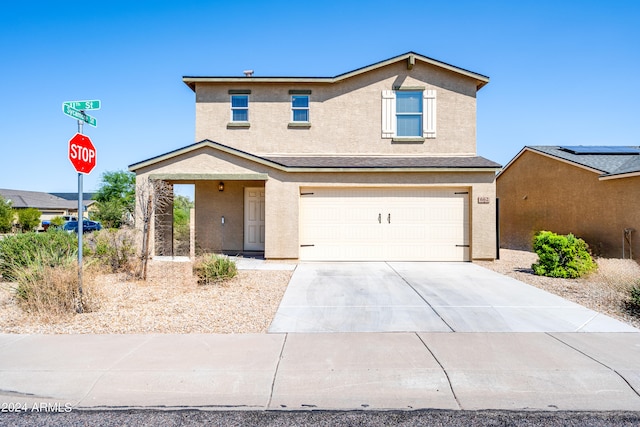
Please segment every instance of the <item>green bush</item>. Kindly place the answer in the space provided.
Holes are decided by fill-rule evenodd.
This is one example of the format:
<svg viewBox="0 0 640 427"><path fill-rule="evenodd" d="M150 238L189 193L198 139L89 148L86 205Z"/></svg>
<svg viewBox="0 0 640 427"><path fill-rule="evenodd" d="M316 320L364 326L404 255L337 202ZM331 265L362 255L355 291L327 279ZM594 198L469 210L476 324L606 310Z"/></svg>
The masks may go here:
<svg viewBox="0 0 640 427"><path fill-rule="evenodd" d="M572 234L564 235L560 235L547 231L541 231L534 237L533 248L539 258L537 262L532 265L532 269L536 275L563 278L577 278L595 269L597 266L591 257L588 251L588 247L584 240L577 238Z"/></svg>
<svg viewBox="0 0 640 427"><path fill-rule="evenodd" d="M629 292L630 292L631 304L637 307L638 308L640 308L640 283L639 281L636 285L632 286Z"/></svg>
<svg viewBox="0 0 640 427"><path fill-rule="evenodd" d="M0 233L9 233L11 230L14 217L14 210L13 212L11 201L9 201L0 196Z"/></svg>
<svg viewBox="0 0 640 427"><path fill-rule="evenodd" d="M40 222L41 213L38 209L34 208L17 209L16 211L19 225L23 232L33 231L39 226Z"/></svg>
<svg viewBox="0 0 640 427"><path fill-rule="evenodd" d="M198 259L194 265L193 270L194 273L198 279L198 284L205 285L223 281L235 277L237 274L237 268L235 262L226 256L211 254L207 254Z"/></svg>
<svg viewBox="0 0 640 427"><path fill-rule="evenodd" d="M52 267L64 265L77 257L78 241L75 233L70 233L60 230L55 230L45 233L30 232L6 237L0 241L0 275L4 281L16 281L18 272L32 265L44 265Z"/></svg>
<svg viewBox="0 0 640 427"><path fill-rule="evenodd" d="M50 224L52 228L58 227L62 227L64 225L65 221L63 217L59 216L56 216L50 220Z"/></svg>

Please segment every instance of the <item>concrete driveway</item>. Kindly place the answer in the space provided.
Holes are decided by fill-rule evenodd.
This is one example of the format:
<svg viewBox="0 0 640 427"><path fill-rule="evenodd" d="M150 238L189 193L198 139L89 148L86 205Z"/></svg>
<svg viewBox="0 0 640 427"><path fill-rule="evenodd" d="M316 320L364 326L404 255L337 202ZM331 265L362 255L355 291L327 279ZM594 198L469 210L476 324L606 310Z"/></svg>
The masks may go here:
<svg viewBox="0 0 640 427"><path fill-rule="evenodd" d="M300 263L294 273L279 308L269 329L270 333L337 332L640 332L629 325L511 278L470 263L372 262L368 263Z"/></svg>

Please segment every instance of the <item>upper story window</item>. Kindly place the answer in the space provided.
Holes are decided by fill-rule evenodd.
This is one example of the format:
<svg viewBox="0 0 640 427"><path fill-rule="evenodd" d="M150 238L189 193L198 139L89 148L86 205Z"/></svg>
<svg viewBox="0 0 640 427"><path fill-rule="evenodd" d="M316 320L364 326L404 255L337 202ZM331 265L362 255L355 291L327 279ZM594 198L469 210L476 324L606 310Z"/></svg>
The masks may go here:
<svg viewBox="0 0 640 427"><path fill-rule="evenodd" d="M422 103L423 93L415 91L398 91L396 94L396 117L397 127L396 136L401 137L422 137L423 130L422 129L423 101Z"/></svg>
<svg viewBox="0 0 640 427"><path fill-rule="evenodd" d="M292 121L294 122L309 122L309 95L291 95Z"/></svg>
<svg viewBox="0 0 640 427"><path fill-rule="evenodd" d="M382 92L382 138L389 138L400 141L420 142L426 139L436 138L436 90L426 90L420 87L412 87L410 88L397 88L397 90L386 90Z"/></svg>
<svg viewBox="0 0 640 427"><path fill-rule="evenodd" d="M249 122L249 95L231 95L231 122Z"/></svg>

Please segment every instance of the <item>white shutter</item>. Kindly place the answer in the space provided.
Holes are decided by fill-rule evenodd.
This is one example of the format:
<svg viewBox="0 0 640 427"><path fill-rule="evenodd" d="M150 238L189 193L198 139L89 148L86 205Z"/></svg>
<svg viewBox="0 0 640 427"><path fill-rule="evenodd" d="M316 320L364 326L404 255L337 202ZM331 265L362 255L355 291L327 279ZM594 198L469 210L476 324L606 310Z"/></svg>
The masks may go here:
<svg viewBox="0 0 640 427"><path fill-rule="evenodd" d="M428 139L436 138L436 90L425 90L423 94L424 101L423 104L424 109L423 116L423 136Z"/></svg>
<svg viewBox="0 0 640 427"><path fill-rule="evenodd" d="M382 138L393 138L396 134L396 98L394 90L384 90L382 93Z"/></svg>

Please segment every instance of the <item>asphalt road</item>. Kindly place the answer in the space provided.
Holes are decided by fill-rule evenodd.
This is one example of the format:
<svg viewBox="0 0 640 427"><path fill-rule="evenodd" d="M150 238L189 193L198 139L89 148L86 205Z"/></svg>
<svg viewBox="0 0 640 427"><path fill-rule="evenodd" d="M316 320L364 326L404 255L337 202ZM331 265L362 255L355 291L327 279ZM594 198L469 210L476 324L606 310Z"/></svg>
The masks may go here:
<svg viewBox="0 0 640 427"><path fill-rule="evenodd" d="M111 411L74 411L67 413L43 413L33 412L0 414L0 426L20 427L25 426L135 426L199 426L203 425L228 426L333 426L513 426L574 426L578 427L599 426L640 426L640 412L587 412L467 411L446 411L436 410L414 411L266 411L197 411L191 410L173 411L151 410L113 410Z"/></svg>

